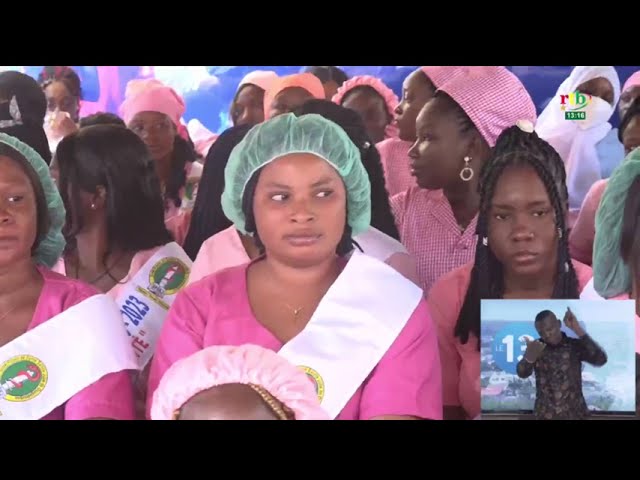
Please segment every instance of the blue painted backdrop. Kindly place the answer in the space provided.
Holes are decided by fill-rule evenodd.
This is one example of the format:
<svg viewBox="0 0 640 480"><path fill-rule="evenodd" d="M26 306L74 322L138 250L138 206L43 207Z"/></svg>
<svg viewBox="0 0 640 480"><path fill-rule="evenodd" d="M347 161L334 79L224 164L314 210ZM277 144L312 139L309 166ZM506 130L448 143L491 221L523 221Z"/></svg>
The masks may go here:
<svg viewBox="0 0 640 480"><path fill-rule="evenodd" d="M274 70L281 75L296 73L305 68L300 66L216 66L184 67L150 67L122 66L118 68L117 81L121 95L127 82L134 78L153 76L169 84L182 94L187 104L185 120L197 118L209 129L216 132L222 132L228 125L228 109L238 83L245 74L253 70L262 69ZM531 94L540 111L573 67L569 66L514 66L509 68L520 78ZM401 92L402 81L416 66L344 66L343 69L351 76L365 74L381 77L399 96ZM81 77L85 98L89 101L97 101L101 86L98 80L98 67L86 66L75 67ZM622 83L635 71L640 69L638 66L617 67ZM106 104L106 110L117 112L118 102L122 99L110 98ZM31 66L18 68L35 77L42 67ZM613 120L614 124L618 122L617 114Z"/></svg>

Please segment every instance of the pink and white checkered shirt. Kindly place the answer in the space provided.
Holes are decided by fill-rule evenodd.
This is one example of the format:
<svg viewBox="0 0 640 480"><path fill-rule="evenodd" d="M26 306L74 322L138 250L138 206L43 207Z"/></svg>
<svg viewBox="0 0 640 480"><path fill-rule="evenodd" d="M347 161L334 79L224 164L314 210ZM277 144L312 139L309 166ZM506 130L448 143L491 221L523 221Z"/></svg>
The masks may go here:
<svg viewBox="0 0 640 480"><path fill-rule="evenodd" d="M414 187L391 198L390 203L400 235L402 244L416 260L418 276L426 297L435 282L443 275L475 259L477 214L462 233L449 203L441 190L432 191Z"/></svg>
<svg viewBox="0 0 640 480"><path fill-rule="evenodd" d="M386 187L390 197L407 190L412 187L417 186L415 178L411 174L408 153L413 143L409 141L405 141L398 138L389 138L375 145L379 152L384 173Z"/></svg>

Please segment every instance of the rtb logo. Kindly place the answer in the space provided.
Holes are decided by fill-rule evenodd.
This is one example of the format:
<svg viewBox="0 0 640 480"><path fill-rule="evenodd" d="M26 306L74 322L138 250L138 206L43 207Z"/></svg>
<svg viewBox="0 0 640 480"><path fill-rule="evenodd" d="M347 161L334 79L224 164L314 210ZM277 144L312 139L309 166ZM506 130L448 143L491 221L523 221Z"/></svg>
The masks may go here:
<svg viewBox="0 0 640 480"><path fill-rule="evenodd" d="M592 99L592 95L586 94L577 91L566 95L560 95L560 107L562 111L564 111L566 120L586 120L586 109Z"/></svg>

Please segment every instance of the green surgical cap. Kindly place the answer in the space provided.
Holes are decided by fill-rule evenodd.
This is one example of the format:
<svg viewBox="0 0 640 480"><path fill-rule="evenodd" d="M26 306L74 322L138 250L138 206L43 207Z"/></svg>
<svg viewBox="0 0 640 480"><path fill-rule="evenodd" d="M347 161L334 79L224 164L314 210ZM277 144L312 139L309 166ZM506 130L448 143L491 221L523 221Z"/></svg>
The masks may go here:
<svg viewBox="0 0 640 480"><path fill-rule="evenodd" d="M352 237L369 229L371 217L371 188L367 173L362 163L359 150L340 126L316 114L310 114L299 117L291 113L278 116L252 128L241 142L235 147L230 156L225 171L225 189L222 196L222 205L224 213L240 232L247 234L242 206L246 185L256 172L269 163L288 154L299 153L313 154L323 159L335 168L343 180L347 194L348 223L352 229Z"/></svg>
<svg viewBox="0 0 640 480"><path fill-rule="evenodd" d="M628 191L632 183L640 173L640 149L634 149L614 171L608 181L597 211L595 221L595 234L593 254L594 287L598 293L606 299L630 292L631 286L631 276L629 268L622 259L620 248L625 204Z"/></svg>
<svg viewBox="0 0 640 480"><path fill-rule="evenodd" d="M52 268L61 256L66 243L62 231L66 217L66 213L61 196L50 174L49 168L40 155L31 147L17 139L4 133L0 133L0 142L10 147L21 154L28 162L39 178L43 189L50 218L50 224L48 232L42 237L37 249L34 253L34 257L37 264Z"/></svg>

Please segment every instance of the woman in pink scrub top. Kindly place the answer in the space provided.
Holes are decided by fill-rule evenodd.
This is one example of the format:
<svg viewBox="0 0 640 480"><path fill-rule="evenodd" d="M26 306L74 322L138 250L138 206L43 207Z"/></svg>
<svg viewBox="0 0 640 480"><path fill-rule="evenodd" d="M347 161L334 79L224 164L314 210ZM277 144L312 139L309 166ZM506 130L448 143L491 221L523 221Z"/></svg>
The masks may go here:
<svg viewBox="0 0 640 480"><path fill-rule="evenodd" d="M537 136L530 121L520 121L517 126L510 127L501 134L482 174L477 232L478 240L475 261L451 271L436 282L428 297L431 312L438 327L440 350L443 368L444 418L456 419L473 418L480 414L480 311L482 299L577 299L591 277L591 268L571 259L569 253L566 221L568 198L564 165L558 153L547 143Z"/></svg>
<svg viewBox="0 0 640 480"><path fill-rule="evenodd" d="M382 169L378 152L368 137L364 124L357 113L326 100L311 99L295 110L296 115L318 114L340 126L360 149L362 162L371 183L371 229L354 239L365 253L384 261L413 282L418 284L415 261L399 241L399 235L391 212ZM190 282L194 282L203 277L228 267L245 263L259 256L259 252L251 237L241 235L232 226L212 236L202 243L192 271ZM201 223L212 222L214 217L219 218L217 205L207 203L207 210L213 210L213 214ZM222 178L219 193L204 196L205 199L219 197L224 186ZM203 227L194 225L196 232ZM223 160L226 166L226 158L217 161Z"/></svg>
<svg viewBox="0 0 640 480"><path fill-rule="evenodd" d="M64 277L49 270L62 252L65 244L61 231L65 216L62 202L45 162L34 150L12 137L0 133L0 348L77 304L98 293L95 289L82 282ZM134 419L132 386L128 371L122 371L104 376L94 383L83 389L43 418L53 420L94 419Z"/></svg>
<svg viewBox="0 0 640 480"><path fill-rule="evenodd" d="M357 148L340 127L318 115L284 114L255 127L234 150L225 171L226 188L223 197L224 211L240 231L252 234L263 255L251 263L227 269L204 278L179 293L163 326L151 369L148 391L154 393L165 372L176 362L208 346L255 344L277 352L305 329L314 312L342 271L353 248L352 236L367 230L370 219L370 185ZM353 393L337 415L337 419L441 419L441 382L436 335L424 299L419 295L417 305L399 334L360 385L353 385ZM375 285L375 278L361 278L376 292L385 292L385 285ZM366 312L367 304L357 305L367 319L374 312ZM404 286L410 283L394 272L394 278ZM349 352L343 351L345 367L349 361Z"/></svg>

